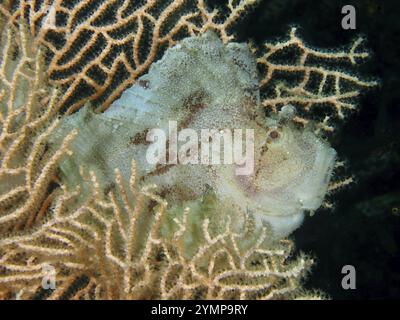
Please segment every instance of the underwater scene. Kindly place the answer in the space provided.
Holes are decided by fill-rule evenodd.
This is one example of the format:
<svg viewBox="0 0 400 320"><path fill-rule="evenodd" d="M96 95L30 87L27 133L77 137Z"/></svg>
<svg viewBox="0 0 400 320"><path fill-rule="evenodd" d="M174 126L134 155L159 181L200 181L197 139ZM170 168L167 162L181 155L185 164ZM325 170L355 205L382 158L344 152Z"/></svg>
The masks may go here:
<svg viewBox="0 0 400 320"><path fill-rule="evenodd" d="M400 63L400 2L393 0L146 0L0 0L0 300L391 300L400 298L400 101L398 76Z"/></svg>

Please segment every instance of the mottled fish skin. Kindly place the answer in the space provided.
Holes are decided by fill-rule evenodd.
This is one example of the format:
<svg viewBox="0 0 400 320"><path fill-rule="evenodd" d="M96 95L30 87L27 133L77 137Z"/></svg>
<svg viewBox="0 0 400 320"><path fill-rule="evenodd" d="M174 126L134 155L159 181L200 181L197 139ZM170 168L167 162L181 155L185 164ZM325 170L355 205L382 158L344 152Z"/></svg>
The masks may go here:
<svg viewBox="0 0 400 320"><path fill-rule="evenodd" d="M156 183L162 193L170 203L198 198L211 188L221 200L227 200L234 206L254 215L260 223L266 222L271 225L276 238L285 237L301 224L306 210L313 211L319 208L326 194L336 155L335 151L311 131L297 128L290 122L295 108L287 106L275 118L267 118L263 115L260 103L259 82L255 59L246 44L230 43L226 46L212 32L199 37L188 38L166 52L163 58L152 66L147 74L143 76L102 114L95 114L87 107L66 119L60 132L78 127L80 133L73 143L73 157L62 164L61 169L65 180L72 184L79 178L78 168L82 165L96 173L105 185L112 180L115 168L119 168L124 176L128 176L132 157L137 163L138 176L141 183ZM190 164L174 164L154 165L147 161L146 154L149 144L146 138L149 130L157 128L168 132L170 121L176 121L178 131L189 127L199 134L202 129L254 129L254 172L248 176L239 176L235 173L238 166L234 164L212 165Z"/></svg>

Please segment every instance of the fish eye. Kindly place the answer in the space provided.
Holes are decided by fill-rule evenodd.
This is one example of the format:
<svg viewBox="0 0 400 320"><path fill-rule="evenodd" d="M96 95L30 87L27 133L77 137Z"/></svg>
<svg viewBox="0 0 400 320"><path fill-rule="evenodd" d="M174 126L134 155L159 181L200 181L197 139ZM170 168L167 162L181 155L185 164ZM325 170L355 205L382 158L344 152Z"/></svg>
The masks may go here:
<svg viewBox="0 0 400 320"><path fill-rule="evenodd" d="M280 134L277 130L273 130L269 132L269 137L274 140L275 140L279 138Z"/></svg>

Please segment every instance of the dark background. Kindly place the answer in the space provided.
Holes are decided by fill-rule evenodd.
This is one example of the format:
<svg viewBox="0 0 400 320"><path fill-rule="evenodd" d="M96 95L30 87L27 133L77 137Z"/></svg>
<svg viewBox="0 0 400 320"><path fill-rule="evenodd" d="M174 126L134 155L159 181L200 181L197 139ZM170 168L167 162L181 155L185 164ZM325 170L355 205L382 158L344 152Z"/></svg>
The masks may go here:
<svg viewBox="0 0 400 320"><path fill-rule="evenodd" d="M330 138L341 159L347 160L347 172L355 176L358 182L334 196L335 210L328 212L324 211L318 212L313 217L307 217L303 226L296 231L293 236L298 251L306 252L316 257L317 262L310 277L306 280L305 287L309 289L319 289L325 292L333 299L400 299L400 112L400 83L398 79L400 62L400 2L395 0L369 0L351 1L329 0L264 0L239 26L237 32L239 40L253 39L257 44L286 37L291 25L299 26L298 34L310 45L317 48L336 48L348 45L359 35L365 36L367 40L365 46L372 54L370 58L360 66L358 74L365 79L372 77L380 80L380 86L364 94L359 101L359 111L350 115L338 134ZM342 16L341 9L345 4L351 4L356 8L357 18L357 30L342 30L341 25ZM349 264L356 268L356 290L345 290L341 288L342 267Z"/></svg>

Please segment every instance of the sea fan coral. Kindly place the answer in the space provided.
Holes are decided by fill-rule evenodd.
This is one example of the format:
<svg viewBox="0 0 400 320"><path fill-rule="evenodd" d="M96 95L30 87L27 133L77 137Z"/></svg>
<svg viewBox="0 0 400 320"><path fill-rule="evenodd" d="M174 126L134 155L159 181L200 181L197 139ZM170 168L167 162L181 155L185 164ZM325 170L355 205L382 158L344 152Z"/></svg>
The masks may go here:
<svg viewBox="0 0 400 320"><path fill-rule="evenodd" d="M59 162L65 155L70 153L68 146L75 133L68 133L56 150L52 153L48 148L48 138L54 131L59 122L57 113L59 92L56 88L50 89L47 84L41 50L32 46L32 39L27 36L26 27L22 22L17 30L12 24L3 22L3 32L1 37L0 78L0 126L1 130L0 139L0 231L4 233L18 230L34 224L41 219L52 199L51 191L49 187L58 169Z"/></svg>
<svg viewBox="0 0 400 320"><path fill-rule="evenodd" d="M71 111L81 107L87 99L96 100L104 111L128 86L132 85L139 76L144 73L166 48L175 45L182 37L201 34L208 30L213 30L218 33L223 41L227 42L232 39L231 30L239 18L258 1L254 0L228 1L227 14L223 14L217 9L209 10L204 0L178 0L144 1L126 0L122 1L110 0L63 1L59 0L44 1L38 0L21 0L11 2L7 1L0 7L0 11L12 20L16 20L21 16L29 20L29 29L39 43L44 45L50 50L51 54L48 70L50 77L65 90L60 103Z"/></svg>
<svg viewBox="0 0 400 320"><path fill-rule="evenodd" d="M253 223L244 216L246 222L241 227L237 227L235 209L216 201L212 195L207 195L201 200L190 203L188 207L175 207L167 210L168 203L154 193L154 187L148 186L137 190L135 183L136 169L133 161L131 178L129 184L125 184L119 170L115 170L115 183L105 194L92 171L88 177L93 187L91 197L83 201L76 201L81 190L65 190L62 196L58 197L51 215L43 225L27 235L15 236L0 240L2 273L0 279L3 296L23 298L74 299L202 299L225 299L238 298L245 299L318 298L317 294L303 292L299 282L313 261L303 256L288 260L292 245L287 239L274 244L269 241L266 228L255 228ZM48 275L46 269L49 265L56 270L54 274L56 285L55 290L43 290L43 281Z"/></svg>
<svg viewBox="0 0 400 320"><path fill-rule="evenodd" d="M261 86L265 94L262 102L263 106L276 113L282 106L290 104L296 106L297 111L303 115L295 118L298 123L307 124L313 117L313 110L317 107L324 107L325 115L316 126L316 131L333 132L334 126L329 122L333 119L344 120L346 111L356 109L356 99L364 89L373 87L377 85L377 81L365 81L347 71L343 64L355 65L369 56L368 52L359 49L364 39L360 37L354 41L348 50L339 51L329 50L316 50L306 45L296 34L297 30L294 26L290 32L288 40L273 43L269 42L265 43L261 51L257 52L259 65L262 70ZM292 56L294 63L280 63L280 58L290 50L298 52ZM287 75L298 75L298 80L287 80Z"/></svg>

